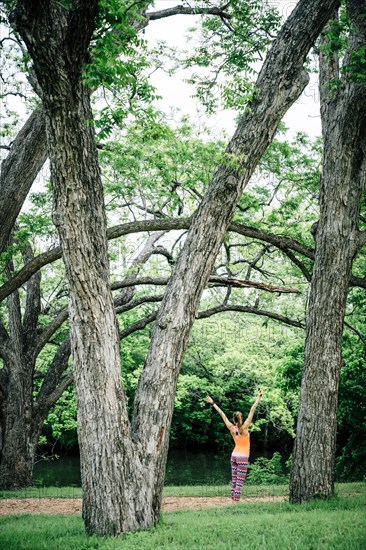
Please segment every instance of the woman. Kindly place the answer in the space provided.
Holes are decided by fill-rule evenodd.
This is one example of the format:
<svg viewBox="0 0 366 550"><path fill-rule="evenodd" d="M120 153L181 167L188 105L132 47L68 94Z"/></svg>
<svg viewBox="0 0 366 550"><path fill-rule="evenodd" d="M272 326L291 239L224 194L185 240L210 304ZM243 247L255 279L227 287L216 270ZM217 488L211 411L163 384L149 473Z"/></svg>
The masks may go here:
<svg viewBox="0 0 366 550"><path fill-rule="evenodd" d="M230 432L235 442L235 447L231 456L232 480L231 496L233 502L239 502L244 481L247 473L250 449L250 442L249 427L252 421L254 413L262 397L262 393L259 388L257 397L251 409L248 416L244 423L241 412L235 412L233 418L234 424L229 421L223 411L217 406L209 395L206 396L206 401L212 405L215 410L219 413Z"/></svg>

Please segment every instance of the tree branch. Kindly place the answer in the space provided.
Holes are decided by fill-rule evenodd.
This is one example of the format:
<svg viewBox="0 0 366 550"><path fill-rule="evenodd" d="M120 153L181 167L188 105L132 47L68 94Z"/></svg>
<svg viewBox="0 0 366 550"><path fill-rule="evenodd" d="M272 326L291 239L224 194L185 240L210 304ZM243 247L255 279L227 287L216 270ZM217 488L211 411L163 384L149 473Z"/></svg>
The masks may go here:
<svg viewBox="0 0 366 550"><path fill-rule="evenodd" d="M347 328L356 334L364 346L366 346L366 340L362 333L356 328L351 325L345 321L344 323Z"/></svg>
<svg viewBox="0 0 366 550"><path fill-rule="evenodd" d="M26 344L29 350L29 343L33 344L35 333L38 323L41 306L41 272L37 271L27 282L26 299L26 304L23 319L23 331ZM23 259L26 261L32 261L34 258L34 252L31 246L29 244L23 253Z"/></svg>
<svg viewBox="0 0 366 550"><path fill-rule="evenodd" d="M123 305L116 307L115 310L116 314L125 313L123 312L129 311L141 305L148 303L161 302L162 298L163 300L163 295L153 295L149 296L143 296L130 301Z"/></svg>
<svg viewBox="0 0 366 550"><path fill-rule="evenodd" d="M52 393L35 404L35 409L36 417L37 421L43 421L51 407L55 405L58 400L62 395L67 388L73 381L73 374L69 372L59 383Z"/></svg>
<svg viewBox="0 0 366 550"><path fill-rule="evenodd" d="M312 275L311 274L304 264L304 263L299 260L293 252L286 248L280 248L285 255L289 258L292 263L298 267L303 274L305 278L309 283L311 280Z"/></svg>
<svg viewBox="0 0 366 550"><path fill-rule="evenodd" d="M244 306L233 304L229 304L227 305L222 305L211 308L205 311L199 312L196 316L197 319L203 319L219 313L230 311L236 311L244 313L248 313L267 317L293 327L304 329L305 327L304 323L299 321L293 320L287 317L277 313L258 309L254 307L248 306Z"/></svg>
<svg viewBox="0 0 366 550"><path fill-rule="evenodd" d="M214 286L230 286L238 288L253 288L273 293L294 293L299 294L301 291L295 288L281 287L271 285L259 282L251 281L245 281L238 279L227 277L211 276L208 282L214 284ZM167 284L170 278L171 277L143 277L139 278L126 278L123 280L112 283L111 288L113 290L130 286L149 285L163 286Z"/></svg>
<svg viewBox="0 0 366 550"><path fill-rule="evenodd" d="M190 228L191 218L179 218L177 219L155 219L130 222L112 227L107 230L107 238L111 240L128 234L149 231L161 231L187 229ZM26 265L10 280L0 287L0 302L17 288L26 282L33 274L44 266L49 264L61 258L61 247L58 246L50 250L39 255ZM244 236L251 237L279 246L285 246L313 259L314 255L313 250L308 249L293 239L261 231L250 227L232 223L229 227L229 230Z"/></svg>
<svg viewBox="0 0 366 550"><path fill-rule="evenodd" d="M4 359L9 343L10 340L9 335L2 321L0 321L0 356Z"/></svg>
<svg viewBox="0 0 366 550"><path fill-rule="evenodd" d="M177 6L154 12L146 12L146 18L150 21L157 20L177 15L214 15L219 16L225 19L230 19L232 16L224 11L228 5L228 4L222 7L213 6L201 7L193 7L177 5Z"/></svg>
<svg viewBox="0 0 366 550"><path fill-rule="evenodd" d="M126 328L120 331L119 334L120 340L124 339L125 338L131 334L146 327L147 325L155 320L157 315L157 310L136 322L130 325Z"/></svg>
<svg viewBox="0 0 366 550"><path fill-rule="evenodd" d="M36 358L40 352L54 334L68 318L68 308L67 306L61 310L57 315L42 331L38 337L34 349L34 354Z"/></svg>
<svg viewBox="0 0 366 550"><path fill-rule="evenodd" d="M60 379L63 373L67 368L71 351L70 338L67 338L59 347L48 370L34 405L35 409L35 414L44 417L47 413L50 406L50 396L54 395L60 382Z"/></svg>

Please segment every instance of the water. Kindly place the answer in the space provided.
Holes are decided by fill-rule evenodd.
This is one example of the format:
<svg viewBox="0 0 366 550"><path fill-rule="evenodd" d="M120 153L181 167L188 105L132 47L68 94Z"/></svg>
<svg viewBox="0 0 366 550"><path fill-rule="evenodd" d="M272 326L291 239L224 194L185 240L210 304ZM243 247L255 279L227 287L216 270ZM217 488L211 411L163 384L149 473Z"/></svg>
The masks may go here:
<svg viewBox="0 0 366 550"><path fill-rule="evenodd" d="M225 484L229 483L231 474L230 463L230 450L224 453L212 452L203 452L180 450L173 450L169 452L166 472L165 485L198 485ZM81 486L80 467L79 456L66 456L56 460L43 461L36 464L34 470L34 485L39 487L58 486Z"/></svg>

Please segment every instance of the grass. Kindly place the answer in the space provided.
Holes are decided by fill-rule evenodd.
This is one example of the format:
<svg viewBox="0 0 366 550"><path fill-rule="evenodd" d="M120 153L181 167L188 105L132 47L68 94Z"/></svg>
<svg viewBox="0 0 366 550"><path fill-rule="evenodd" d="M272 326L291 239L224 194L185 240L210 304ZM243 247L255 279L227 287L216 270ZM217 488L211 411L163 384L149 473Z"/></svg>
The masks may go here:
<svg viewBox="0 0 366 550"><path fill-rule="evenodd" d="M0 498L81 498L82 494L82 488L70 486L68 487L30 487L25 489L15 490L0 490ZM230 485L221 485L188 486L170 486L164 487L163 495L168 497L179 497L181 496L192 497L228 496L230 493ZM267 496L265 497L278 496L284 496L288 495L288 485L255 485L245 484L243 491L243 496L254 497ZM366 491L366 483L346 483L336 484L336 496L346 496L349 494L362 493Z"/></svg>
<svg viewBox="0 0 366 550"><path fill-rule="evenodd" d="M156 549L183 550L199 550L208 548L216 550L248 549L275 550L321 550L325 549L362 550L366 547L366 484L343 484L338 487L338 496L327 501L317 501L303 506L293 506L286 502L254 503L244 502L238 505L221 508L169 513L164 513L157 527L146 531L142 531L115 538L85 537L82 520L79 516L40 516L20 515L0 518L0 549L15 550L81 550L86 549L115 550L152 550ZM179 488L167 488L170 494Z"/></svg>

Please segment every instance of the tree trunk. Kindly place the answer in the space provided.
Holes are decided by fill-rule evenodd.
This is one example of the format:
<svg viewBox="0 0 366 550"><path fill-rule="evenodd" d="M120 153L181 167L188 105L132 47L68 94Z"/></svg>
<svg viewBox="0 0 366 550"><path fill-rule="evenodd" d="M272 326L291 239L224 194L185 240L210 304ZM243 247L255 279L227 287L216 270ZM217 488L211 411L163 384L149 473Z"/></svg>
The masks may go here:
<svg viewBox="0 0 366 550"><path fill-rule="evenodd" d="M320 217L316 235L316 253L307 316L305 362L301 388L300 403L290 485L290 500L295 503L308 501L317 497L325 498L333 495L334 489L338 388L340 370L342 363L342 336L346 302L353 259L358 250L358 223L361 198L364 190L366 164L364 150L366 139L366 86L348 75L341 83L338 92L333 96L328 86L332 79L339 77L336 57L328 62L321 53L322 103L322 118L324 142L323 171L320 192ZM348 8L353 25L353 34L350 38L350 50L345 60L344 67L351 58L352 52L366 44L366 24L359 12L360 6L350 10L350 2Z"/></svg>
<svg viewBox="0 0 366 550"><path fill-rule="evenodd" d="M28 365L22 365L20 370L19 362L14 369L14 365L9 365L11 372L11 378L8 384L6 399L3 403L2 412L2 427L3 431L0 446L0 489L9 489L22 488L32 485L32 479L36 448L42 424L36 430L32 416L32 384L26 384L23 376L19 376L21 370L27 369Z"/></svg>
<svg viewBox="0 0 366 550"><path fill-rule="evenodd" d="M5 250L12 230L16 220L34 180L47 159L47 145L45 137L45 119L42 107L40 107L34 111L18 134L11 146L10 152L5 160L1 163L0 182L0 253Z"/></svg>
<svg viewBox="0 0 366 550"><path fill-rule="evenodd" d="M32 380L34 368L34 359L27 354L24 348L25 341L22 328L20 304L18 292L14 292L8 299L9 319L9 333L1 344L0 354L4 362L3 373L1 384L2 388L1 411L0 470L0 487L5 489L31 486L35 452L42 423L38 427L34 421L32 405L33 401L33 387Z"/></svg>

